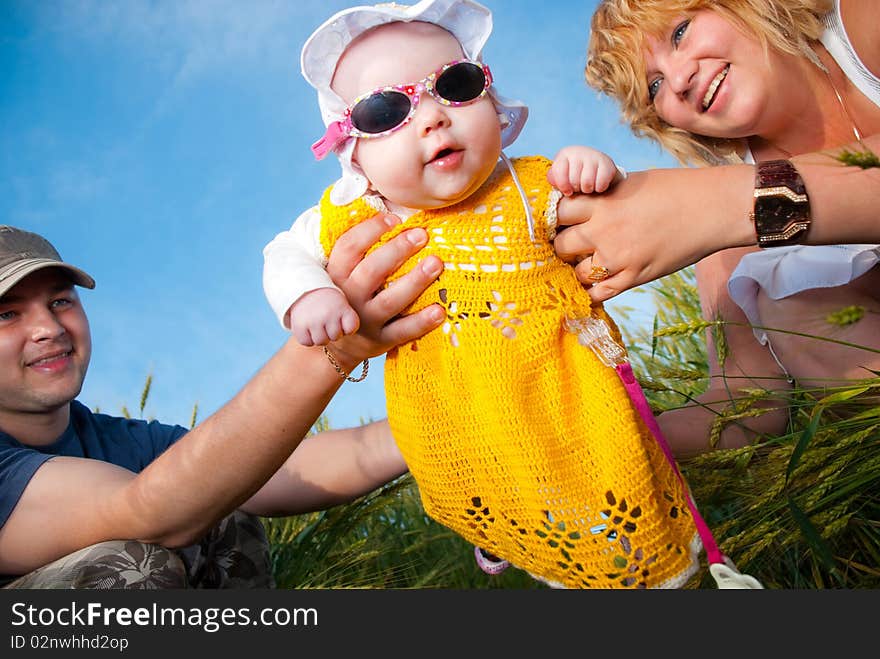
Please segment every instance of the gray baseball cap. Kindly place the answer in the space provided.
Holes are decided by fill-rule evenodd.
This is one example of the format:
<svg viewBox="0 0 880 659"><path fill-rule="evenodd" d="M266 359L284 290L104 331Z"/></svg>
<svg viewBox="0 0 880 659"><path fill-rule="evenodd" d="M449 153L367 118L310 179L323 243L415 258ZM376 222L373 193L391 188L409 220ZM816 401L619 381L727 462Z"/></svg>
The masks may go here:
<svg viewBox="0 0 880 659"><path fill-rule="evenodd" d="M70 275L73 282L80 286L91 289L95 287L95 280L84 271L63 261L55 248L44 238L40 235L7 225L0 225L0 297L6 294L10 289L27 276L43 268L52 267L62 268Z"/></svg>

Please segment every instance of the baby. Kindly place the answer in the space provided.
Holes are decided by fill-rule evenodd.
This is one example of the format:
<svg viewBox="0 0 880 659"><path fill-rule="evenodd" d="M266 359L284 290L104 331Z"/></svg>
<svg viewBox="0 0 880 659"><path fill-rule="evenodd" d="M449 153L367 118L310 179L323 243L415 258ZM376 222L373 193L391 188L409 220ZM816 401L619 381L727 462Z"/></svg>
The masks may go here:
<svg viewBox="0 0 880 659"><path fill-rule="evenodd" d="M445 326L387 356L385 377L389 424L403 456L418 485L426 513L478 547L477 559L488 572L508 561L553 586L618 588L677 587L697 570L701 544L683 482L633 404L614 367L626 359L616 326L578 281L572 267L558 259L551 245L557 218L577 213L578 195L566 196L548 184L549 159L537 156L509 160L501 151L518 136L528 114L525 105L499 96L480 52L491 31L491 13L471 0L424 0L413 6L393 4L354 7L334 15L309 37L302 52L303 75L317 90L327 133L312 148L319 158L334 152L342 165L342 177L309 209L265 247L264 289L278 318L304 345L322 345L336 368L331 341L357 329L358 317L323 269L335 240L350 227L382 210L396 213L404 222L386 235L386 240L404 228L423 227L429 236L425 251L443 259L444 273L412 306L412 312L437 302L447 310ZM592 149L578 149L571 161L557 165L555 180L572 179L575 189L603 191L618 173L612 159ZM593 263L597 282L608 273ZM402 266L401 274L416 264L415 257Z"/></svg>

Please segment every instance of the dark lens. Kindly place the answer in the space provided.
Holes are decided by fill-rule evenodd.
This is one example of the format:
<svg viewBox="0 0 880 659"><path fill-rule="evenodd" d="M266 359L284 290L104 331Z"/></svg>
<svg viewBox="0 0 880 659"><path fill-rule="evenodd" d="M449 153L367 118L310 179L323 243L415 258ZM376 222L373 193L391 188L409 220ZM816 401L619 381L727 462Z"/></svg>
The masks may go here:
<svg viewBox="0 0 880 659"><path fill-rule="evenodd" d="M486 81L482 67L471 63L463 62L454 65L447 69L436 79L434 87L437 94L448 101L455 102L467 102L475 99L482 93Z"/></svg>
<svg viewBox="0 0 880 659"><path fill-rule="evenodd" d="M411 109L410 99L403 93L394 91L383 91L374 94L358 102L352 110L351 115L351 122L356 129L369 134L378 134L389 130L404 122Z"/></svg>

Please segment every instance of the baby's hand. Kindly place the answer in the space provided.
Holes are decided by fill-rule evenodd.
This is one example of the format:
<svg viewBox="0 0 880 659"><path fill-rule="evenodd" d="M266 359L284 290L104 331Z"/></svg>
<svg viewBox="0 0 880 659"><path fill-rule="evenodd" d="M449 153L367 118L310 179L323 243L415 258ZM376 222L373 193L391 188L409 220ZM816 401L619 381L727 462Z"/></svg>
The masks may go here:
<svg viewBox="0 0 880 659"><path fill-rule="evenodd" d="M358 330L360 323L358 315L348 302L344 294L335 288L320 288L302 295L291 307L289 312L291 332L303 346L326 345L346 335L354 334Z"/></svg>
<svg viewBox="0 0 880 659"><path fill-rule="evenodd" d="M549 182L566 196L570 196L574 193L600 193L606 191L611 185L622 177L613 160L606 154L593 148L581 146L570 146L562 148L556 156L547 176Z"/></svg>

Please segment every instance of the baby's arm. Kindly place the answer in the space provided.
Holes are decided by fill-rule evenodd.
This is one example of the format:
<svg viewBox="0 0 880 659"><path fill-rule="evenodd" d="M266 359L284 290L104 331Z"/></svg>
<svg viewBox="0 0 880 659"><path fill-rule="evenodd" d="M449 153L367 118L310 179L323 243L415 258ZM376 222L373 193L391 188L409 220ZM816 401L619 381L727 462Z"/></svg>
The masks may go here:
<svg viewBox="0 0 880 659"><path fill-rule="evenodd" d="M547 176L550 183L567 197L577 193L602 193L625 175L608 155L598 150L583 146L568 146L560 150L556 156Z"/></svg>
<svg viewBox="0 0 880 659"><path fill-rule="evenodd" d="M290 330L302 345L324 345L342 336L357 331L360 320L341 291L335 286L325 269L326 259L319 239L320 214L314 206L298 217L289 230L279 233L264 249L263 285L267 299L283 327Z"/></svg>
<svg viewBox="0 0 880 659"><path fill-rule="evenodd" d="M349 304L344 294L335 288L321 288L304 294L290 307L289 314L291 332L300 343L305 346L325 345L342 337L356 332L359 327L359 316Z"/></svg>

